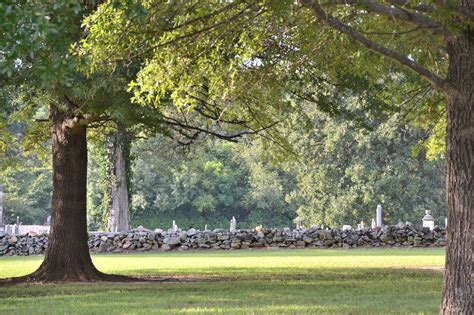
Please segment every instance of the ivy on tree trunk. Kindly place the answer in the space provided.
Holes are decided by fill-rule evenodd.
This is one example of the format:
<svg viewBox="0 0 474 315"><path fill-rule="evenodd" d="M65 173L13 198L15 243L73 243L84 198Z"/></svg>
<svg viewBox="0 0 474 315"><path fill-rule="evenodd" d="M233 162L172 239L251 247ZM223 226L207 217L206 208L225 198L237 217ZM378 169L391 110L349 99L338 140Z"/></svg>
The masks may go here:
<svg viewBox="0 0 474 315"><path fill-rule="evenodd" d="M108 174L106 175L107 179L107 193L110 195L106 197L109 202L109 206L107 220L107 226L109 231L116 232L127 231L130 227L129 199L130 167L130 139L124 126L120 124L117 131L107 136L106 144L107 148L107 163L110 165L107 168Z"/></svg>

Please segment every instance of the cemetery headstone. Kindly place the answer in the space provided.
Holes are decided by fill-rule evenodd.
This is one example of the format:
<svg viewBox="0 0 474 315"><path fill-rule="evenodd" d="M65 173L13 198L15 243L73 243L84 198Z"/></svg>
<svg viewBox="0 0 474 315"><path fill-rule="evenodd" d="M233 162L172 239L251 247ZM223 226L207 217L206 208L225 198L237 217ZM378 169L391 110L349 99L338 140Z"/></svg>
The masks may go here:
<svg viewBox="0 0 474 315"><path fill-rule="evenodd" d="M21 224L19 216L17 216L17 220L16 221L14 234L17 235L21 232L19 232L20 228L20 224Z"/></svg>
<svg viewBox="0 0 474 315"><path fill-rule="evenodd" d="M302 220L299 216L295 218L294 222L296 225L296 229L299 230L301 229L301 226Z"/></svg>
<svg viewBox="0 0 474 315"><path fill-rule="evenodd" d="M376 222L377 226L381 227L383 223L382 222L382 207L381 205L377 205L376 212L376 216L377 220Z"/></svg>
<svg viewBox="0 0 474 315"><path fill-rule="evenodd" d="M235 232L237 231L236 227L237 223L235 218L234 215L230 221L230 232Z"/></svg>
<svg viewBox="0 0 474 315"><path fill-rule="evenodd" d="M425 215L422 220L423 220L423 227L427 227L431 229L429 230L433 230L434 228L434 219L432 215L430 210L426 210L425 213Z"/></svg>
<svg viewBox="0 0 474 315"><path fill-rule="evenodd" d="M352 226L350 225L343 225L342 230L344 231L348 230L352 230Z"/></svg>
<svg viewBox="0 0 474 315"><path fill-rule="evenodd" d="M4 186L2 185L0 185L0 233L4 233L5 231L5 225L3 219L3 204Z"/></svg>

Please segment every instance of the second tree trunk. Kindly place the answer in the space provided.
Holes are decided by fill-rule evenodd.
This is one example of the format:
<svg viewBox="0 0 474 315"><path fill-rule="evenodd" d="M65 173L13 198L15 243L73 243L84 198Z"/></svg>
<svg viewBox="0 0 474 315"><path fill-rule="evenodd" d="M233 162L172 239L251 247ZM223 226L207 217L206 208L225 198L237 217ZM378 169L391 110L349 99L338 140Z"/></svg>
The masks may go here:
<svg viewBox="0 0 474 315"><path fill-rule="evenodd" d="M107 156L110 167L108 169L109 174L107 174L109 187L108 189L110 204L107 223L109 231L116 232L126 231L130 229L129 200L129 151L130 141L124 128L120 127L118 131L108 136L106 141L107 149Z"/></svg>

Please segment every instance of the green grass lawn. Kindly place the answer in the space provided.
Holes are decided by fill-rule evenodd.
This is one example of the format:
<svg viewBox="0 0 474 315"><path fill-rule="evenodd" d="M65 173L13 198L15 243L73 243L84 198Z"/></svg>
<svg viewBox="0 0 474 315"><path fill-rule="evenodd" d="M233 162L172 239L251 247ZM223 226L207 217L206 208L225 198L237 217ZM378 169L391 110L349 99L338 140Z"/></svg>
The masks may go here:
<svg viewBox="0 0 474 315"><path fill-rule="evenodd" d="M0 286L0 314L49 314L53 313L70 314L147 314L151 313L170 314L174 313L225 314L272 314L276 313L295 314L382 314L393 313L434 314L438 312L442 283L442 271L425 269L444 266L444 249L377 249L333 250L309 249L305 250L268 250L160 253L101 255L94 255L93 260L97 267L103 272L142 276L171 276L182 281L135 283L44 284ZM23 275L32 271L41 263L42 257L0 257L0 278Z"/></svg>

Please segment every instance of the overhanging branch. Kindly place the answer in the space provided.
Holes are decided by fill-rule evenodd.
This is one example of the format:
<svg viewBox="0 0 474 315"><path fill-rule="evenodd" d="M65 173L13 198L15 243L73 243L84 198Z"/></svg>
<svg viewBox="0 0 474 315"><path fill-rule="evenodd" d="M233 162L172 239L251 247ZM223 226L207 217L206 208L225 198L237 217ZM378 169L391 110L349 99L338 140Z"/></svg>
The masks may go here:
<svg viewBox="0 0 474 315"><path fill-rule="evenodd" d="M195 140L199 134L207 134L223 140L231 141L232 142L236 142L238 138L241 138L246 135L254 135L273 127L279 122L277 121L269 124L259 129L255 130L251 130L249 129L234 133L230 134L226 133L223 133L198 126L188 124L171 117L163 115L161 115L164 124L171 126L173 130L177 131L186 138L193 140ZM191 134L185 132L185 130L193 133Z"/></svg>
<svg viewBox="0 0 474 315"><path fill-rule="evenodd" d="M426 15L403 8L398 6L399 2L405 2L403 1L388 1L391 5L389 6L381 4L376 1L368 0L339 0L332 3L338 4L353 5L364 9L370 12L386 16L390 18L407 22L419 26L419 27L429 29L432 33L443 36L445 38L451 37L452 35L443 25L433 20ZM301 1L304 2L315 2L313 1Z"/></svg>
<svg viewBox="0 0 474 315"><path fill-rule="evenodd" d="M436 7L442 7L447 9L459 15L472 21L474 21L474 12L464 7L450 3L446 1L437 1L433 4L425 4L421 3L413 5L412 1L406 0L388 0L387 2L391 3L391 4L400 6L406 8L422 12L433 12Z"/></svg>
<svg viewBox="0 0 474 315"><path fill-rule="evenodd" d="M442 78L438 76L405 55L384 46L367 38L353 28L341 22L341 21L330 15L314 0L300 0L300 3L311 10L316 16L322 19L324 23L337 30L347 35L362 44L370 50L396 61L405 67L410 69L423 77L433 84L437 88L441 90L449 90L449 84Z"/></svg>

